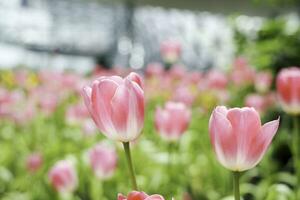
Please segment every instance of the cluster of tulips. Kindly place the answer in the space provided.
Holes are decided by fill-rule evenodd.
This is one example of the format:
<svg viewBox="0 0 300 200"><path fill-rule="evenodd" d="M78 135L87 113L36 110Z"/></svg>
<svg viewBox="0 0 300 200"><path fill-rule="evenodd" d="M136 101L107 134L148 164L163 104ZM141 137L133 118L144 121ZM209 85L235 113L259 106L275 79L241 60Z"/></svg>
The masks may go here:
<svg viewBox="0 0 300 200"><path fill-rule="evenodd" d="M234 196L236 200L240 199L239 181L243 172L255 167L261 161L278 129L280 120L278 115L278 119L262 124L261 117L270 109L276 106L277 98L283 110L294 118L293 149L293 160L297 182L295 186L295 199L300 199L300 138L298 117L300 113L300 68L292 67L283 69L276 78L277 93L270 92L274 76L269 71L255 72L243 58L235 61L233 70L228 74L214 69L203 73L196 71L188 72L181 66L177 65L166 71L160 63L152 63L146 69L143 77L137 73L119 69L94 71L92 78L85 78L69 73L40 72L36 74L31 74L27 71L19 71L16 75L14 84L6 77L1 79L1 83L8 88L0 87L0 115L2 119L14 121L20 127L25 126L28 121L41 117L47 117L54 115L59 106L66 101L75 102L66 107L65 118L70 126L79 124L82 131L87 137L94 134L99 130L103 135L113 141L122 143L127 161L128 173L124 173L124 177L128 174L132 186L128 195L118 194L117 200L164 200L164 196L157 194L149 195L144 192L148 188L139 188L135 172L134 158L131 154L131 146L137 143L143 131L145 116L150 115L145 108L148 102L155 100L164 104L156 107L153 115L155 128L161 138L172 146L178 142L183 134L187 131L194 111L207 114L213 108L208 125L210 140L217 159L221 165L233 172L233 184ZM95 176L103 181L112 177L117 167L118 157L116 149L107 141L103 141L91 147L87 152L87 160ZM63 199L68 199L78 186L79 182L74 159L63 159L56 162L48 171L48 179L50 183ZM33 152L27 157L26 164L29 173L36 173L43 164L43 155L39 152ZM234 107L234 94L253 86L256 92L246 96L243 107ZM83 100L73 101L74 96L81 95ZM234 108L228 108L223 105L230 105ZM15 111L22 107L22 112ZM171 54L168 59L174 59Z"/></svg>

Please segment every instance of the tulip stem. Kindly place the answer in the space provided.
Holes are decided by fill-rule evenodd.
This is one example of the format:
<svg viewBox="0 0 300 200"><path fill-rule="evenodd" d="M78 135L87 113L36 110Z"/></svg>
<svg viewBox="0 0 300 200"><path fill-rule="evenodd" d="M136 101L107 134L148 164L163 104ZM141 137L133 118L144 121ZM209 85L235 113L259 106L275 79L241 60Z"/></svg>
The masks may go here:
<svg viewBox="0 0 300 200"><path fill-rule="evenodd" d="M299 132L299 123L298 118L299 117L295 116L293 118L293 126L294 124L293 131L293 136L294 154L294 166L296 175L296 179L295 190L296 199L300 199L298 198L300 195L300 190L299 186L300 182L300 160L299 147L300 143Z"/></svg>
<svg viewBox="0 0 300 200"><path fill-rule="evenodd" d="M126 157L129 170L130 177L132 182L133 190L134 190L138 191L138 187L137 186L135 174L133 166L132 161L130 150L130 143L128 142L123 142L123 144L125 152Z"/></svg>
<svg viewBox="0 0 300 200"><path fill-rule="evenodd" d="M240 172L235 171L234 173L233 171L233 187L235 200L240 200L240 190L239 186L240 188L239 184L240 176Z"/></svg>

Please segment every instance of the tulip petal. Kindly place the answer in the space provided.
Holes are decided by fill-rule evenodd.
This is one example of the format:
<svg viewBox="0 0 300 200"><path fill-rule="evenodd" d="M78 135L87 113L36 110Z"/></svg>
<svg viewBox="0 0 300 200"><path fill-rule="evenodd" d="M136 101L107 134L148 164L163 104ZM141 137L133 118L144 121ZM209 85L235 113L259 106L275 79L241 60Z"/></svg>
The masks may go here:
<svg viewBox="0 0 300 200"><path fill-rule="evenodd" d="M160 195L152 195L150 196L145 199L146 200L164 200L164 198Z"/></svg>
<svg viewBox="0 0 300 200"><path fill-rule="evenodd" d="M271 142L277 131L279 126L279 123L280 119L278 118L279 119L264 124L262 128L258 138L255 139L255 141L251 141L251 148L248 154L249 163L250 163L249 169L253 167L258 164L261 160Z"/></svg>
<svg viewBox="0 0 300 200"><path fill-rule="evenodd" d="M235 161L236 153L236 148L235 143L236 143L232 133L232 127L229 120L228 120L224 114L225 112L226 114L226 107L225 110L221 107L217 107L213 112L209 122L209 129L211 141L212 144L216 153L218 159L224 167L231 168Z"/></svg>
<svg viewBox="0 0 300 200"><path fill-rule="evenodd" d="M241 109L239 108L234 108L229 110L227 116L227 117L230 122L232 126L233 134L236 139L237 154L236 157L236 166L238 171L242 170L244 167L244 163L246 163L248 158L247 157L247 151L248 153L250 147L249 142L253 140L260 132L261 127L261 123L259 115L255 110L254 108L250 108L246 107Z"/></svg>
<svg viewBox="0 0 300 200"><path fill-rule="evenodd" d="M109 79L104 79L100 81L96 80L93 84L92 89L92 93L91 97L92 101L92 107L94 111L94 112L98 114L99 119L97 122L97 124L100 129L106 136L110 138L114 138L117 137L117 134L114 126L111 120L111 100L114 95L117 88L118 88L118 84L114 81Z"/></svg>
<svg viewBox="0 0 300 200"><path fill-rule="evenodd" d="M133 72L132 72L126 77L131 81L137 83L142 90L143 88L143 83L142 79L137 73Z"/></svg>
<svg viewBox="0 0 300 200"><path fill-rule="evenodd" d="M128 199L126 200L143 200L147 198L149 196L146 194L147 193L134 191L132 192L128 195Z"/></svg>

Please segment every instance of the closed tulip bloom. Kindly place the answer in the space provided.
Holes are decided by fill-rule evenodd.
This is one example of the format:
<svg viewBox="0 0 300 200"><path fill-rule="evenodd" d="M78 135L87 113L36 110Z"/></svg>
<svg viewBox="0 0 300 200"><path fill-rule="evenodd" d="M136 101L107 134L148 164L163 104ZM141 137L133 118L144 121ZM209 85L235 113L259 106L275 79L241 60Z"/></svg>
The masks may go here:
<svg viewBox="0 0 300 200"><path fill-rule="evenodd" d="M158 132L162 137L168 141L175 141L179 139L181 135L185 132L188 127L190 121L191 115L190 110L189 110L184 103L167 102L165 106L165 108L157 108L155 115L155 125Z"/></svg>
<svg viewBox="0 0 300 200"><path fill-rule="evenodd" d="M284 111L290 114L296 115L300 115L300 68L296 67L289 67L291 68L282 69L277 77L276 83L277 87L277 91L279 99Z"/></svg>
<svg viewBox="0 0 300 200"><path fill-rule="evenodd" d="M219 162L225 167L233 171L244 171L253 168L259 163L266 151L278 129L279 123L279 119L267 123L262 126L259 115L254 108L248 108L250 107L228 109L223 106L216 107L211 116L209 124L210 139Z"/></svg>
<svg viewBox="0 0 300 200"><path fill-rule="evenodd" d="M52 168L49 173L49 179L51 184L56 191L63 193L68 193L72 192L76 189L78 181L77 180L76 170L75 169L73 163L67 160L61 160L63 161L58 161Z"/></svg>
<svg viewBox="0 0 300 200"><path fill-rule="evenodd" d="M106 179L110 178L114 173L116 169L117 163L117 156L116 152L114 148L104 143L100 143L96 145L89 151L89 157L90 165L95 174L98 178L103 180Z"/></svg>
<svg viewBox="0 0 300 200"><path fill-rule="evenodd" d="M130 193L129 193L127 197L121 194L118 195L118 200L164 200L164 198L160 195L156 195L158 194L152 195L150 196L143 192L134 191Z"/></svg>
<svg viewBox="0 0 300 200"><path fill-rule="evenodd" d="M144 94L141 77L135 73L130 73L127 77L123 79L119 76L101 77L94 81L91 87L89 86L84 87L83 92L84 101L93 119L97 126L104 135L111 139L123 142L128 142L137 139L141 133L144 121Z"/></svg>

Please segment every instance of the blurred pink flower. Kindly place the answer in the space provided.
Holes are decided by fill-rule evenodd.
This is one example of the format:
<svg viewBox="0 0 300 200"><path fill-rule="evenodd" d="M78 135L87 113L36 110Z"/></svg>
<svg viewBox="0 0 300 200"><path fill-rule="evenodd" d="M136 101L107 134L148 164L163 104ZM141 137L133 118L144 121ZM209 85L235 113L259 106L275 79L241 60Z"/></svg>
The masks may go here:
<svg viewBox="0 0 300 200"><path fill-rule="evenodd" d="M245 101L245 105L248 107L252 107L256 109L260 114L264 113L268 107L268 103L267 101L268 99L264 96L257 94L249 94L248 96L247 94Z"/></svg>
<svg viewBox="0 0 300 200"><path fill-rule="evenodd" d="M300 115L300 68L298 67L289 67L291 68L286 68L281 70L277 77L276 83L277 87L277 92L279 99L280 102L284 111L290 114L296 115Z"/></svg>
<svg viewBox="0 0 300 200"><path fill-rule="evenodd" d="M255 71L248 65L247 61L243 58L238 58L234 63L233 69L231 73L231 78L233 82L236 86L243 86L248 84L252 84L254 81L255 75Z"/></svg>
<svg viewBox="0 0 300 200"><path fill-rule="evenodd" d="M97 128L94 122L92 121L94 120L89 119L85 119L83 122L82 127L81 127L84 134L84 135L89 136L91 136L95 134L97 130Z"/></svg>
<svg viewBox="0 0 300 200"><path fill-rule="evenodd" d="M160 76L164 74L164 68L162 64L160 63L151 63L147 65L145 72L146 77L155 77Z"/></svg>
<svg viewBox="0 0 300 200"><path fill-rule="evenodd" d="M72 162L68 160L61 160L56 163L51 169L48 175L51 184L55 190L61 193L68 193L73 192L76 188L78 184L78 181L76 171L74 166Z"/></svg>
<svg viewBox="0 0 300 200"><path fill-rule="evenodd" d="M43 163L43 159L41 154L39 153L33 153L29 155L26 160L26 167L29 172L37 172L35 171L39 170Z"/></svg>
<svg viewBox="0 0 300 200"><path fill-rule="evenodd" d="M101 77L94 81L91 87L89 86L84 87L83 92L84 101L94 121L102 133L111 139L123 142L128 142L137 139L141 133L144 121L144 94L141 77L135 73L131 73L124 79L118 76L105 77Z"/></svg>
<svg viewBox="0 0 300 200"><path fill-rule="evenodd" d="M179 59L181 55L181 45L178 41L174 40L167 40L161 43L160 51L162 59L167 63L172 64L176 63Z"/></svg>
<svg viewBox="0 0 300 200"><path fill-rule="evenodd" d="M67 108L66 115L66 121L70 124L75 124L82 123L85 118L89 117L89 113L84 103L81 102L73 105L71 105Z"/></svg>
<svg viewBox="0 0 300 200"><path fill-rule="evenodd" d="M164 200L164 198L162 196L157 194L153 195L150 196L143 192L142 192L133 191L129 193L127 197L121 194L118 195L118 200Z"/></svg>
<svg viewBox="0 0 300 200"><path fill-rule="evenodd" d="M90 165L97 178L104 180L108 179L113 176L117 166L117 154L114 148L106 143L102 142L97 144L89 150L89 159Z"/></svg>
<svg viewBox="0 0 300 200"><path fill-rule="evenodd" d="M265 72L260 72L256 73L255 78L255 88L258 92L263 93L268 92L270 88L272 83L273 78L272 73L268 71L263 71Z"/></svg>
<svg viewBox="0 0 300 200"><path fill-rule="evenodd" d="M223 106L216 107L211 116L209 123L209 129L211 141L218 160L223 166L233 171L244 171L253 168L259 163L266 151L278 129L279 123L279 119L267 123L262 126L259 115L254 108L247 108L249 107L228 109Z"/></svg>
<svg viewBox="0 0 300 200"><path fill-rule="evenodd" d="M195 97L192 93L187 86L179 86L175 91L173 97L173 101L177 102L181 102L188 106L191 106L193 104Z"/></svg>
<svg viewBox="0 0 300 200"><path fill-rule="evenodd" d="M167 102L165 106L163 109L159 107L156 109L155 118L155 126L158 132L162 137L164 139L168 141L175 141L179 139L181 135L185 132L188 127L190 121L191 115L191 113L189 109L183 103Z"/></svg>
<svg viewBox="0 0 300 200"><path fill-rule="evenodd" d="M206 78L207 84L208 89L217 89L222 90L226 88L228 83L228 79L225 73L220 71L214 70L212 70L208 72L205 78Z"/></svg>

